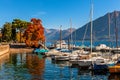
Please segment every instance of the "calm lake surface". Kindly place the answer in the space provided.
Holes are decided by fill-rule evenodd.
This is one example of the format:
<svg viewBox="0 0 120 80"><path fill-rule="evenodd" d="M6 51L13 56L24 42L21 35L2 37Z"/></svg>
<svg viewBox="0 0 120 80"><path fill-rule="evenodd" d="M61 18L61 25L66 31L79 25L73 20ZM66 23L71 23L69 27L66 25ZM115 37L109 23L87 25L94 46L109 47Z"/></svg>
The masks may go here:
<svg viewBox="0 0 120 80"><path fill-rule="evenodd" d="M50 60L52 59L48 58L42 58L35 54L29 53L20 53L12 54L6 53L6 54L0 57L0 80L120 80L120 74L109 74L109 73L104 71L99 73L88 70L81 70L80 68L73 66L67 61L61 62L55 62Z"/></svg>

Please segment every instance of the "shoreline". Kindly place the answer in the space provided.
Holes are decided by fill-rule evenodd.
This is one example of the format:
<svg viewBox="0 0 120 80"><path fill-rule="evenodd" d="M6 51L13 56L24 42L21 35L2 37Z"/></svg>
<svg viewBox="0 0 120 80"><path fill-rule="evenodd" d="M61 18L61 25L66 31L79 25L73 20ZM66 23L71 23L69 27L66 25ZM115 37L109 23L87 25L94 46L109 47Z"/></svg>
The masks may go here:
<svg viewBox="0 0 120 80"><path fill-rule="evenodd" d="M25 47L27 46L23 43L13 43L15 44L10 44L10 53L19 53L17 52L22 53L31 53L34 49L35 48L31 48Z"/></svg>
<svg viewBox="0 0 120 80"><path fill-rule="evenodd" d="M6 54L4 53L8 53L10 50L10 46L8 45L0 45L0 56Z"/></svg>
<svg viewBox="0 0 120 80"><path fill-rule="evenodd" d="M22 53L31 53L33 50L33 48L10 48L10 53L19 53L17 52Z"/></svg>

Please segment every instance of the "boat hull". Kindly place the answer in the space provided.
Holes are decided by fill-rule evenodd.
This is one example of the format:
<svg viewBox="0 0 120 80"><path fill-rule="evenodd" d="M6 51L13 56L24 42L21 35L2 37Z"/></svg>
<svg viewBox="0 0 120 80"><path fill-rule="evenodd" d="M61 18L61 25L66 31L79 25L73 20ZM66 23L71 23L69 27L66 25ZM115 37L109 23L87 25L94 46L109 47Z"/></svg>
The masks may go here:
<svg viewBox="0 0 120 80"><path fill-rule="evenodd" d="M93 64L93 70L108 70L108 66L105 64Z"/></svg>
<svg viewBox="0 0 120 80"><path fill-rule="evenodd" d="M109 67L109 72L112 73L120 73L120 66L113 66Z"/></svg>
<svg viewBox="0 0 120 80"><path fill-rule="evenodd" d="M82 60L78 61L78 66L82 69L91 69L92 65L92 61L86 60Z"/></svg>
<svg viewBox="0 0 120 80"><path fill-rule="evenodd" d="M52 56L52 60L61 61L68 61L69 60L69 56Z"/></svg>

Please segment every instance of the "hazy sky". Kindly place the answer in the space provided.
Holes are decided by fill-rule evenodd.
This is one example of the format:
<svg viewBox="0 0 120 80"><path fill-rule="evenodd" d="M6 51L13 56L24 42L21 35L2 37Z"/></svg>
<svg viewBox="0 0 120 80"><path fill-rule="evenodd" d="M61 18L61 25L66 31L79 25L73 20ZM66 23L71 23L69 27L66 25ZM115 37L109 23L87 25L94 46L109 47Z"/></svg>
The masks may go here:
<svg viewBox="0 0 120 80"><path fill-rule="evenodd" d="M44 27L49 29L52 28L59 28L61 24L62 26L62 28L65 29L70 27L70 18L72 21L72 27L77 28L81 27L89 21L90 10L91 4L91 0L0 0L0 28L6 22L12 22L13 19L18 18L22 20L30 21L31 18L38 18L42 20L42 23ZM109 12L113 12L115 10L120 11L120 0L93 0L94 8L94 12L93 19L95 19L104 15Z"/></svg>

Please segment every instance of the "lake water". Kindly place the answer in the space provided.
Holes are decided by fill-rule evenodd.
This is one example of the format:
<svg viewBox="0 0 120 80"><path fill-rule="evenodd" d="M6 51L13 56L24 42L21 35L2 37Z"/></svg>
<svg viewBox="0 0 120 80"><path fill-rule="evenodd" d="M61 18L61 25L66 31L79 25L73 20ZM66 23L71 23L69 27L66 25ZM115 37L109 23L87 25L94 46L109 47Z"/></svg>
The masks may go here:
<svg viewBox="0 0 120 80"><path fill-rule="evenodd" d="M93 41L92 46L93 44L93 47L97 46L101 44L106 44L108 46L113 47L111 48L116 47L116 41L104 41L100 40L102 41ZM90 47L90 41L84 41L82 44L82 41L74 41L69 44L73 44L77 46L81 46L82 45ZM50 46L51 44L55 44L55 42L46 42L46 46ZM118 46L120 46L120 41L118 41ZM67 40L66 43L68 42Z"/></svg>
<svg viewBox="0 0 120 80"><path fill-rule="evenodd" d="M120 80L120 74L109 74L108 72L104 72L104 71L100 73L96 73L89 70L82 70L78 67L74 66L70 67L71 65L68 61L60 62L55 62L50 60L52 59L48 58L42 58L38 57L38 55L30 53L22 53L10 54L8 53L0 57L0 80Z"/></svg>

